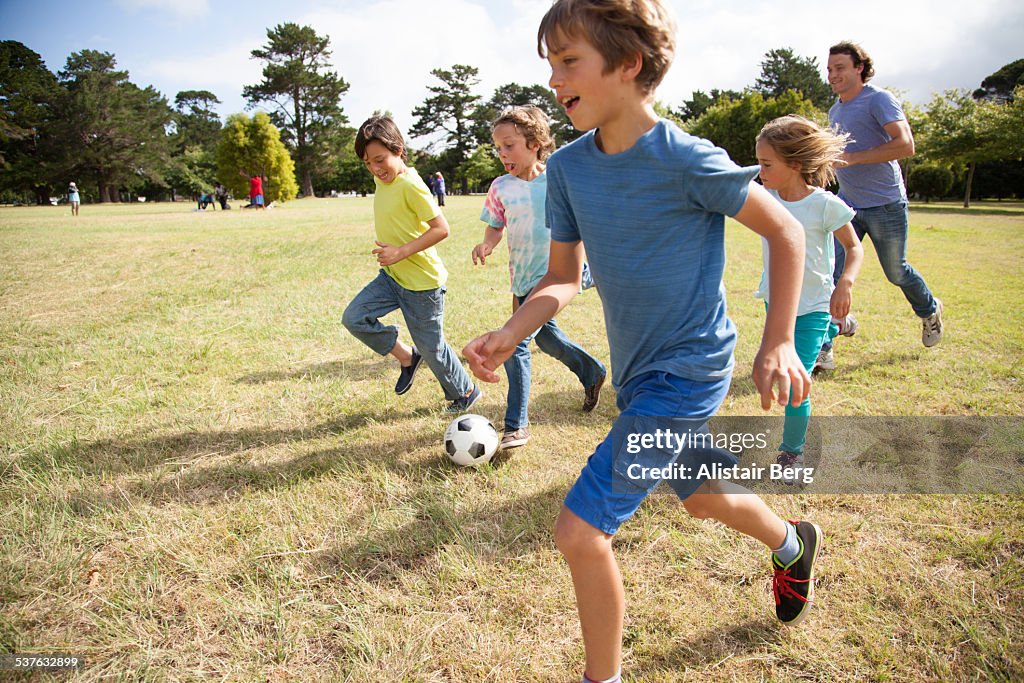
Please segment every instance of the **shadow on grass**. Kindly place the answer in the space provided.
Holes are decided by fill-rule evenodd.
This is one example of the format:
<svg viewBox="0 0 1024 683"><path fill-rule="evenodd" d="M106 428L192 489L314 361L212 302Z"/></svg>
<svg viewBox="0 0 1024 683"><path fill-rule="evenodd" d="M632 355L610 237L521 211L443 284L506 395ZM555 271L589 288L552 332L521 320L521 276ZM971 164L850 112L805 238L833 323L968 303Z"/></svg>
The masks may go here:
<svg viewBox="0 0 1024 683"><path fill-rule="evenodd" d="M646 657L638 657L636 662L630 666L630 675L649 680L656 680L667 671L706 670L727 659L739 658L764 651L766 645L780 642L780 624L767 618L763 620L750 620L738 625L713 629L680 644L671 651Z"/></svg>
<svg viewBox="0 0 1024 683"><path fill-rule="evenodd" d="M344 377L351 380L365 380L393 374L396 379L398 374L396 362L381 358L371 358L357 361L333 361L292 368L253 373L238 378L235 384L262 384L281 381Z"/></svg>
<svg viewBox="0 0 1024 683"><path fill-rule="evenodd" d="M1024 208L1020 203L1016 203L1015 206L1008 206L1004 208L993 207L989 205L985 205L980 207L963 208L962 206L956 207L914 203L910 208L910 213L934 213L964 215L990 215L1013 216L1024 217Z"/></svg>
<svg viewBox="0 0 1024 683"><path fill-rule="evenodd" d="M566 493L565 486L557 485L528 496L508 499L499 506L459 509L451 488L419 486L404 504L415 511L415 520L396 528L374 531L322 553L313 561L316 574L347 576L379 586L396 586L407 580L409 571L432 577L437 572L447 548L457 546L472 554L483 554L500 558L518 555L541 546L554 548L551 530ZM458 469L447 476L457 492L461 477L480 477L474 470Z"/></svg>

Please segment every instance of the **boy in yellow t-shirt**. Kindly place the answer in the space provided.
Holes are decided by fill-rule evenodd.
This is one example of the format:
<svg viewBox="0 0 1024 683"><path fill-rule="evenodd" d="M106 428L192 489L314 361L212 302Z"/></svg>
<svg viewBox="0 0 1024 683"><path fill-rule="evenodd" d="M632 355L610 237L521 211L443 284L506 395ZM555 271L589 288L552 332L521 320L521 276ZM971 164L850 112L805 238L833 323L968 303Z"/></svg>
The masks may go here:
<svg viewBox="0 0 1024 683"><path fill-rule="evenodd" d="M443 335L443 317L447 272L434 246L449 235L448 223L416 171L406 166L404 140L395 123L387 116L373 116L360 126L355 141L355 150L375 179L374 212L377 247L371 251L380 266L379 274L350 302L343 315L343 324L358 339L382 356L390 354L399 361L402 369L394 391L400 396L410 389L419 366L424 360L440 383L449 402L448 413L465 412L482 396ZM400 341L397 326L380 324L379 318L397 309L401 310L413 343L412 347Z"/></svg>

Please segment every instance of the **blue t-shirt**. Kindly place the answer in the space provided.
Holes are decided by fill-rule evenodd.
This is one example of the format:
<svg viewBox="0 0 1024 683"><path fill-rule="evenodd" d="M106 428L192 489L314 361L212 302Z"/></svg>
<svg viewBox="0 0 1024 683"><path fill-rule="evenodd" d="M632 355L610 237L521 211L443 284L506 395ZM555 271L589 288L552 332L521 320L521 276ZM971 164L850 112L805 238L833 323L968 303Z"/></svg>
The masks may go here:
<svg viewBox="0 0 1024 683"><path fill-rule="evenodd" d="M837 101L829 110L830 124L851 135L846 150L855 152L873 148L888 142L893 138L884 129L884 125L906 119L902 107L892 94L867 83L861 92L849 102ZM877 207L906 199L906 193L900 168L896 161L835 168L840 187L839 197L854 209Z"/></svg>
<svg viewBox="0 0 1024 683"><path fill-rule="evenodd" d="M617 389L642 373L658 370L695 381L711 381L731 374L736 331L727 314L723 275L725 259L724 216L737 214L746 200L750 183L759 167L738 167L724 151L699 138L688 135L673 123L661 120L629 149L613 156L602 152L597 146L592 131L553 154L548 165L547 219L555 241L568 242L582 241L603 305L611 356L613 384Z"/></svg>

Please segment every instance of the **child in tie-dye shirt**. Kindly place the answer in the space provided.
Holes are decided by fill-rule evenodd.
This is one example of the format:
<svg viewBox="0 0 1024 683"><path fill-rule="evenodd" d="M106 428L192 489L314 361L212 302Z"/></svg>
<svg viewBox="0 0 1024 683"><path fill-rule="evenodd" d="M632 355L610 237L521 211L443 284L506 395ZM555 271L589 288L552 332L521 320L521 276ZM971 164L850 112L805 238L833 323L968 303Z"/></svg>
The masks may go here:
<svg viewBox="0 0 1024 683"><path fill-rule="evenodd" d="M507 174L493 180L480 217L488 226L483 241L474 248L472 254L474 264L483 264L507 231L514 312L523 303L547 271L550 235L545 219L546 179L544 161L554 149L546 115L536 106L517 106L505 110L492 124L492 138ZM589 412L596 407L607 373L603 364L568 338L552 318L533 334L521 341L512 356L504 363L509 385L501 448L506 449L524 445L529 439L528 404L531 379L531 354L528 343L534 336L541 350L564 364L577 376L584 388L583 412Z"/></svg>

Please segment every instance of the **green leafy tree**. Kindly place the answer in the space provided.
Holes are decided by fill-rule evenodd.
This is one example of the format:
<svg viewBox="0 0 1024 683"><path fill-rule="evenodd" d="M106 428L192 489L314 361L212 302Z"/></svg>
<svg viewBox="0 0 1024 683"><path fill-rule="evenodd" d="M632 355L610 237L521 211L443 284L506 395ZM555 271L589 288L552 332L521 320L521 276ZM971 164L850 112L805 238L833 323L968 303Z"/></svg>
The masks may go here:
<svg viewBox="0 0 1024 683"><path fill-rule="evenodd" d="M296 183L294 163L281 139L280 133L266 113L258 111L252 118L240 113L229 116L223 130L217 149L218 176L235 197L247 196L249 191L248 178L254 175L260 175L265 179L264 192L266 201L289 201L297 196L298 188Z"/></svg>
<svg viewBox="0 0 1024 683"><path fill-rule="evenodd" d="M790 114L798 114L823 124L824 114L817 109L812 102L794 91L787 91L778 97L768 98L757 92L746 92L741 98L734 100L728 99L720 100L707 109L698 119L686 126L690 133L707 139L726 150L735 162L742 165L756 164L755 139L763 125L774 118Z"/></svg>
<svg viewBox="0 0 1024 683"><path fill-rule="evenodd" d="M918 146L927 159L959 166L966 168L963 207L969 207L975 169L978 162L995 161L1007 158L1007 138L998 128L1006 120L1002 108L1006 106L994 101L976 100L965 91L948 90L940 95L936 93L926 108L927 116L916 138Z"/></svg>
<svg viewBox="0 0 1024 683"><path fill-rule="evenodd" d="M437 68L430 72L442 84L427 86L431 94L422 105L415 107L412 113L416 119L410 133L412 137L427 137L443 130L449 161L454 169L460 168L475 147L480 120L477 111L482 96L473 93L473 88L479 84L478 69L472 66L456 64L449 70ZM468 183L466 177L460 177L462 192L468 192Z"/></svg>
<svg viewBox="0 0 1024 683"><path fill-rule="evenodd" d="M117 70L113 54L91 50L83 50L68 57L66 65L59 77L67 92L60 105L60 120L55 126L55 133L73 154L70 163L72 171L91 180L98 189L99 201L119 201L121 189L132 189L150 180L161 181L163 170L168 162L170 147L167 131L172 121L172 112L166 100L153 87L140 88L128 80L128 72Z"/></svg>
<svg viewBox="0 0 1024 683"><path fill-rule="evenodd" d="M822 77L822 71L816 58L799 57L789 47L771 50L766 53L761 65L761 73L756 80L752 90L769 98L782 96L789 90L799 92L821 110L827 110L834 102L836 98L827 82Z"/></svg>
<svg viewBox="0 0 1024 683"><path fill-rule="evenodd" d="M179 152L189 146L216 147L222 125L219 117L213 107L221 102L212 92L204 90L179 91L175 97L175 114L174 118L175 132L175 147Z"/></svg>
<svg viewBox="0 0 1024 683"><path fill-rule="evenodd" d="M491 181L503 173L504 169L500 161L497 157L493 145L488 143L479 145L463 166L462 173L471 189L479 192L486 191Z"/></svg>
<svg viewBox="0 0 1024 683"><path fill-rule="evenodd" d="M709 94L699 90L692 92L690 99L684 101L681 107L672 111L673 117L682 122L686 123L697 119L709 108L714 104L723 100L737 100L743 97L743 93L738 91L713 89Z"/></svg>
<svg viewBox="0 0 1024 683"><path fill-rule="evenodd" d="M909 192L924 197L927 204L932 198L944 198L949 192L953 183L953 174L947 167L934 163L925 163L915 165L908 175L907 183Z"/></svg>
<svg viewBox="0 0 1024 683"><path fill-rule="evenodd" d="M32 192L38 205L48 203L51 185L59 181L60 166L59 158L63 152L58 146L51 133L55 115L53 104L60 99L60 88L56 78L46 67L41 57L22 43L15 41L0 41L0 171L0 192Z"/></svg>
<svg viewBox="0 0 1024 683"><path fill-rule="evenodd" d="M1004 66L983 80L980 88L974 91L973 95L974 99L985 99L1002 101L1011 100L1014 96L1014 90L1024 84L1024 59L1019 59Z"/></svg>
<svg viewBox="0 0 1024 683"><path fill-rule="evenodd" d="M261 103L273 104L272 120L281 131L283 140L294 152L304 196L314 196L313 176L327 169L332 151L328 141L338 128L348 122L339 101L349 88L349 84L335 72L328 69L330 55L329 38L318 36L313 28L288 22L267 30L268 42L264 47L252 51L252 56L265 62L262 83L244 87L243 93L252 108Z"/></svg>

